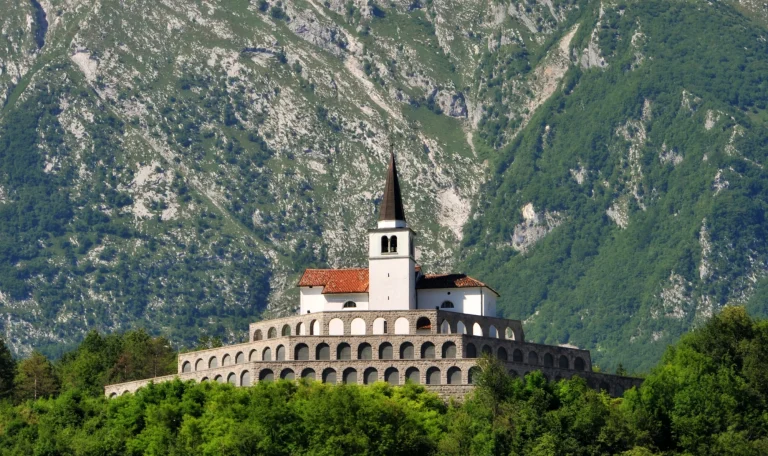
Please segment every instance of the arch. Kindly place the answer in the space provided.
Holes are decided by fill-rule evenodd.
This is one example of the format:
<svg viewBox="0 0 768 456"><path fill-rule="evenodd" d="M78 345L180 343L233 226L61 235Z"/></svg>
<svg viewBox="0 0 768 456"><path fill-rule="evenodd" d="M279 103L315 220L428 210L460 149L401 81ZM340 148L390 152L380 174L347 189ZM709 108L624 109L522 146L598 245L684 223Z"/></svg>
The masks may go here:
<svg viewBox="0 0 768 456"><path fill-rule="evenodd" d="M397 236L392 236L390 237L389 242L389 252L394 253L396 253L398 245L397 244Z"/></svg>
<svg viewBox="0 0 768 456"><path fill-rule="evenodd" d="M365 336L365 321L361 318L355 318L350 325L350 333L354 336Z"/></svg>
<svg viewBox="0 0 768 456"><path fill-rule="evenodd" d="M276 350L276 355L275 360L278 361L285 361L286 359L286 351L285 346L281 345L279 345Z"/></svg>
<svg viewBox="0 0 768 456"><path fill-rule="evenodd" d="M350 345L347 343L340 343L337 347L337 360L352 360L352 351Z"/></svg>
<svg viewBox="0 0 768 456"><path fill-rule="evenodd" d="M481 349L481 353L485 355L492 355L493 353L493 352L490 346L486 345L483 345Z"/></svg>
<svg viewBox="0 0 768 456"><path fill-rule="evenodd" d="M373 323L373 334L376 335L380 335L387 334L387 321L383 318L379 317L381 318L376 318Z"/></svg>
<svg viewBox="0 0 768 456"><path fill-rule="evenodd" d="M404 342L400 347L400 359L414 359L414 347L412 343L408 342Z"/></svg>
<svg viewBox="0 0 768 456"><path fill-rule="evenodd" d="M387 236L382 236L381 239L381 253L389 253L389 240Z"/></svg>
<svg viewBox="0 0 768 456"><path fill-rule="evenodd" d="M195 371L200 371L205 369L205 367L203 359L198 359L195 364Z"/></svg>
<svg viewBox="0 0 768 456"><path fill-rule="evenodd" d="M348 301L344 302L343 307L345 309L354 308L358 307L357 306L356 302L349 300L351 301Z"/></svg>
<svg viewBox="0 0 768 456"><path fill-rule="evenodd" d="M228 373L227 382L228 383L234 386L237 386L237 377L235 373L233 372L229 374Z"/></svg>
<svg viewBox="0 0 768 456"><path fill-rule="evenodd" d="M450 323L446 320L443 320L440 326L440 333L443 334L451 334L451 327Z"/></svg>
<svg viewBox="0 0 768 456"><path fill-rule="evenodd" d="M418 318L416 325L416 334L430 334L432 331L432 324L431 320L427 317L421 317Z"/></svg>
<svg viewBox="0 0 768 456"><path fill-rule="evenodd" d="M614 394L617 397L623 397L624 392L625 392L624 388L620 385L615 385Z"/></svg>
<svg viewBox="0 0 768 456"><path fill-rule="evenodd" d="M426 379L426 383L430 385L437 385L441 384L441 373L439 368L433 366L427 370Z"/></svg>
<svg viewBox="0 0 768 456"><path fill-rule="evenodd" d="M358 358L356 359L363 360L369 360L373 359L372 354L372 348L370 344L366 343L361 343L358 347Z"/></svg>
<svg viewBox="0 0 768 456"><path fill-rule="evenodd" d="M240 378L240 385L243 386L250 386L251 384L251 380L250 373L247 369L241 373Z"/></svg>
<svg viewBox="0 0 768 456"><path fill-rule="evenodd" d="M274 375L272 370L270 369L264 369L259 372L259 381L261 381L270 382L274 380Z"/></svg>
<svg viewBox="0 0 768 456"><path fill-rule="evenodd" d="M515 349L513 352L513 362L517 362L522 363L524 360L523 352L519 349Z"/></svg>
<svg viewBox="0 0 768 456"><path fill-rule="evenodd" d="M509 327L508 326L505 330L505 338L509 340L515 340L515 335L513 330Z"/></svg>
<svg viewBox="0 0 768 456"><path fill-rule="evenodd" d="M378 373L376 369L372 367L368 368L364 371L364 384L370 384L375 383L378 379Z"/></svg>
<svg viewBox="0 0 768 456"><path fill-rule="evenodd" d="M269 329L268 332L267 338L269 339L276 338L277 336L277 332L276 328L273 327Z"/></svg>
<svg viewBox="0 0 768 456"><path fill-rule="evenodd" d="M610 392L610 386L607 382L603 381L602 380L599 384L599 390L603 390L606 392Z"/></svg>
<svg viewBox="0 0 768 456"><path fill-rule="evenodd" d="M187 373L192 371L192 366L190 362L189 361L185 361L182 365L182 373Z"/></svg>
<svg viewBox="0 0 768 456"><path fill-rule="evenodd" d="M499 335L497 330L495 326L494 325L490 325L488 333L488 336L492 338L499 338Z"/></svg>
<svg viewBox="0 0 768 456"><path fill-rule="evenodd" d="M201 380L201 382L205 382L209 381L209 378L207 377L203 377Z"/></svg>
<svg viewBox="0 0 768 456"><path fill-rule="evenodd" d="M539 364L539 360L538 355L535 351L530 351L528 354L528 364L537 365Z"/></svg>
<svg viewBox="0 0 768 456"><path fill-rule="evenodd" d="M261 330L259 329L257 329L254 333L254 341L259 341L263 339L263 335Z"/></svg>
<svg viewBox="0 0 768 456"><path fill-rule="evenodd" d="M465 335L467 334L467 330L465 324L464 325L463 321L458 321L456 327L457 327L456 332L457 334L461 334Z"/></svg>
<svg viewBox="0 0 768 456"><path fill-rule="evenodd" d="M358 383L357 377L357 373L356 369L352 368L348 368L343 371L342 378L343 383L348 384L354 384Z"/></svg>
<svg viewBox="0 0 768 456"><path fill-rule="evenodd" d="M311 322L310 329L310 335L321 335L321 328L320 323L318 320L314 320Z"/></svg>
<svg viewBox="0 0 768 456"><path fill-rule="evenodd" d="M442 302L440 306L441 309L454 309L455 307L452 301L448 300Z"/></svg>
<svg viewBox="0 0 768 456"><path fill-rule="evenodd" d="M291 381L295 379L295 374L293 370L289 368L286 368L281 371L280 376L281 379Z"/></svg>
<svg viewBox="0 0 768 456"><path fill-rule="evenodd" d="M262 353L262 361L272 361L272 355L271 348L268 347L264 349Z"/></svg>
<svg viewBox="0 0 768 456"><path fill-rule="evenodd" d="M380 345L379 350L379 359L385 360L389 360L393 359L393 349L392 345L388 342L385 342Z"/></svg>
<svg viewBox="0 0 768 456"><path fill-rule="evenodd" d="M301 322L296 325L296 335L298 335L302 336L306 335L306 326L304 322Z"/></svg>
<svg viewBox="0 0 768 456"><path fill-rule="evenodd" d="M399 372L396 368L392 367L389 368L385 370L385 381L391 385L399 385L400 381L399 378Z"/></svg>
<svg viewBox="0 0 768 456"><path fill-rule="evenodd" d="M586 364L584 360L580 357L576 357L575 360L574 364L574 368L579 371L584 371L586 367Z"/></svg>
<svg viewBox="0 0 768 456"><path fill-rule="evenodd" d="M511 368L508 372L509 376L511 376L513 378L518 378L519 375L518 374L516 370L512 369Z"/></svg>
<svg viewBox="0 0 768 456"><path fill-rule="evenodd" d="M564 369L569 369L570 367L568 358L564 355L559 356L559 363L558 361L559 368Z"/></svg>
<svg viewBox="0 0 768 456"><path fill-rule="evenodd" d="M329 345L325 343L322 343L317 345L316 350L316 355L315 359L318 360L330 360L330 349Z"/></svg>
<svg viewBox="0 0 768 456"><path fill-rule="evenodd" d="M482 337L483 336L483 332L482 328L479 323L475 322L472 328L472 335L474 336L478 336Z"/></svg>
<svg viewBox="0 0 768 456"><path fill-rule="evenodd" d="M497 351L497 358L500 360L504 361L508 361L508 355L507 351L504 347L500 347Z"/></svg>
<svg viewBox="0 0 768 456"><path fill-rule="evenodd" d="M238 352L236 355L235 359L235 363L237 364L241 364L245 363L245 357L243 352Z"/></svg>
<svg viewBox="0 0 768 456"><path fill-rule="evenodd" d="M435 357L435 347L433 343L431 342L425 342L421 347L421 358L424 359L434 359Z"/></svg>
<svg viewBox="0 0 768 456"><path fill-rule="evenodd" d="M129 390L125 390L122 394L124 395L126 394L130 394L130 391Z"/></svg>
<svg viewBox="0 0 768 456"><path fill-rule="evenodd" d="M224 383L225 381L224 377L221 375L217 375L214 377L214 381L220 383Z"/></svg>
<svg viewBox="0 0 768 456"><path fill-rule="evenodd" d="M332 336L338 336L344 334L344 325L342 320L338 318L334 318L329 322L328 327L328 334Z"/></svg>
<svg viewBox="0 0 768 456"><path fill-rule="evenodd" d="M448 368L447 375L447 384L462 384L461 377L461 369L455 366Z"/></svg>
<svg viewBox="0 0 768 456"><path fill-rule="evenodd" d="M309 348L305 343L301 343L295 346L294 353L294 360L299 360L303 361L305 360L309 360L309 352L310 354Z"/></svg>
<svg viewBox="0 0 768 456"><path fill-rule="evenodd" d="M405 380L406 382L410 382L416 384L420 384L420 373L417 367L411 367L406 370L405 375Z"/></svg>
<svg viewBox="0 0 768 456"><path fill-rule="evenodd" d="M222 359L222 367L227 366L231 364L231 357L229 354L225 354Z"/></svg>
<svg viewBox="0 0 768 456"><path fill-rule="evenodd" d="M468 378L469 384L475 384L481 371L480 370L477 366L472 366L469 370Z"/></svg>
<svg viewBox="0 0 768 456"><path fill-rule="evenodd" d="M468 343L464 351L464 358L475 358L477 357L477 353L476 348L472 343Z"/></svg>
<svg viewBox="0 0 768 456"><path fill-rule="evenodd" d="M254 362L252 361L257 361L257 355L258 351L256 349L252 349L249 354L249 361Z"/></svg>
<svg viewBox="0 0 768 456"><path fill-rule="evenodd" d="M410 325L408 319L403 317L399 317L395 322L395 335L404 335L410 333Z"/></svg>
<svg viewBox="0 0 768 456"><path fill-rule="evenodd" d="M366 335L366 321L361 318L354 318L351 323L350 331L352 335Z"/></svg>
<svg viewBox="0 0 768 456"><path fill-rule="evenodd" d="M290 325L286 324L282 326L281 335L282 336L284 337L291 336L291 329Z"/></svg>
<svg viewBox="0 0 768 456"><path fill-rule="evenodd" d="M552 355L553 354L547 353L544 356L544 366L547 367L554 367L554 359Z"/></svg>
<svg viewBox="0 0 768 456"><path fill-rule="evenodd" d="M336 382L336 371L332 368L327 368L323 371L322 376L322 382L324 383L335 384Z"/></svg>
<svg viewBox="0 0 768 456"><path fill-rule="evenodd" d="M456 346L454 342L450 341L448 341L443 344L442 349L442 358L456 358L457 352Z"/></svg>
<svg viewBox="0 0 768 456"><path fill-rule="evenodd" d="M209 369L217 368L218 366L218 359L214 356L212 356L209 360L208 365Z"/></svg>
<svg viewBox="0 0 768 456"><path fill-rule="evenodd" d="M117 393L113 392L109 395L110 400L111 399L112 399L116 397L117 397Z"/></svg>
<svg viewBox="0 0 768 456"><path fill-rule="evenodd" d="M301 378L309 380L315 380L315 373L314 369L310 368L305 368L301 373Z"/></svg>

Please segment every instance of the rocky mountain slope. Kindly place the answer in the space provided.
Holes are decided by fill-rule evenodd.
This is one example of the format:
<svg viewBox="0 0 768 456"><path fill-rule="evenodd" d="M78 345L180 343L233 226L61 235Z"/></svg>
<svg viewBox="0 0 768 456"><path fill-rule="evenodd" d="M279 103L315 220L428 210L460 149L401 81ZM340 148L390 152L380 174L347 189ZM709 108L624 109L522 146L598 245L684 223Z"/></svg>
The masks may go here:
<svg viewBox="0 0 768 456"><path fill-rule="evenodd" d="M388 150L397 150L409 220L420 235L419 261L431 272L462 268L501 289L505 315L527 320L529 338L596 348L596 359L603 365L647 366L666 343L727 302L759 301L765 269L762 173L765 152L766 48L765 12L758 3L447 0L337 1L52 0L23 2L0 1L0 104L0 300L3 333L17 351L58 352L92 328L114 331L142 325L189 346L203 333L238 341L247 320L292 312L296 305L295 278L306 265L351 266L364 262L365 232L373 224Z"/></svg>

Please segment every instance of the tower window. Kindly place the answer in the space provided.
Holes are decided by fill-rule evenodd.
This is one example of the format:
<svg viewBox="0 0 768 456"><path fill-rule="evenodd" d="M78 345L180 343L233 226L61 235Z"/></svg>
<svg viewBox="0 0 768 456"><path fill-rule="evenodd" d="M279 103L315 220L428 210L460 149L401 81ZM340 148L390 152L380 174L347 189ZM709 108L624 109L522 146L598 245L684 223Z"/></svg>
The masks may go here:
<svg viewBox="0 0 768 456"><path fill-rule="evenodd" d="M391 236L389 242L390 249L389 251L393 253L396 253L397 251L397 236Z"/></svg>
<svg viewBox="0 0 768 456"><path fill-rule="evenodd" d="M357 307L355 302L353 301L348 301L343 304L343 308L355 308Z"/></svg>
<svg viewBox="0 0 768 456"><path fill-rule="evenodd" d="M454 304L450 301L444 301L441 305L440 307L446 309L450 309L454 308Z"/></svg>
<svg viewBox="0 0 768 456"><path fill-rule="evenodd" d="M381 253L388 253L389 251L389 240L387 236L382 236L381 239Z"/></svg>

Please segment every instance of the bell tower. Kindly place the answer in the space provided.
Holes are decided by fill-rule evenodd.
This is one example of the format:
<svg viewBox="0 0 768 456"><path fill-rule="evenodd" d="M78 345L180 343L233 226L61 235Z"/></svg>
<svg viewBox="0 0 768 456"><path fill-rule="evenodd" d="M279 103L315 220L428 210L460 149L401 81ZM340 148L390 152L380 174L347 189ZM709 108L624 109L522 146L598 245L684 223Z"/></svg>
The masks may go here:
<svg viewBox="0 0 768 456"><path fill-rule="evenodd" d="M379 211L379 218L376 229L369 230L369 310L407 310L416 308L416 277L414 247L415 233L407 226L395 161L394 153L391 153L384 194Z"/></svg>

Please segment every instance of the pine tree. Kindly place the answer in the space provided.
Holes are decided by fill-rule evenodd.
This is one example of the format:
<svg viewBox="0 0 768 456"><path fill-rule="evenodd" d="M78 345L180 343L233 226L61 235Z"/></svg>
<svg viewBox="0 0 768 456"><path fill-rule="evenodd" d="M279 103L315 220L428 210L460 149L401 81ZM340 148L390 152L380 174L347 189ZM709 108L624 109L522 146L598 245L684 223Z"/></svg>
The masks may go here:
<svg viewBox="0 0 768 456"><path fill-rule="evenodd" d="M14 382L14 378L16 370L16 363L4 340L0 338L0 399L4 398L11 395L13 391Z"/></svg>
<svg viewBox="0 0 768 456"><path fill-rule="evenodd" d="M59 389L59 383L54 371L53 364L42 354L35 350L30 357L19 363L16 375L14 380L15 386L15 393L18 400L23 401L29 399L36 399L55 395Z"/></svg>

